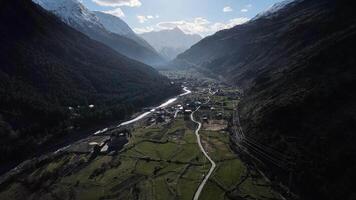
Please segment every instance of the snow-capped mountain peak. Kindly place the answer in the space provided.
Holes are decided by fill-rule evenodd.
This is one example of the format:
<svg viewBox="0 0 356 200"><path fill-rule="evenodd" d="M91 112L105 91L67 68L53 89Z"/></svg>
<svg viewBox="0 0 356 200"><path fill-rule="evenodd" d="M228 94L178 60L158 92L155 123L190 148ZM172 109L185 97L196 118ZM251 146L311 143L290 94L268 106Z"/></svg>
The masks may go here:
<svg viewBox="0 0 356 200"><path fill-rule="evenodd" d="M113 15L98 11L94 11L94 13L98 18L100 22L101 23L103 24L105 28L114 33L121 35L125 35L134 34L134 33L130 27L120 18Z"/></svg>
<svg viewBox="0 0 356 200"><path fill-rule="evenodd" d="M92 24L89 26L99 26L103 28L102 24L99 21L95 14L90 11L82 4L77 0L34 0L32 1L38 4L45 9L53 13L59 17L66 23L72 25L77 25Z"/></svg>
<svg viewBox="0 0 356 200"><path fill-rule="evenodd" d="M183 52L202 39L203 38L199 35L193 35L184 33L179 27L176 27L172 29L163 30L159 31L155 31L144 33L140 35L142 37L156 49L162 55L167 59L170 60L174 59L177 55Z"/></svg>
<svg viewBox="0 0 356 200"><path fill-rule="evenodd" d="M96 16L97 13L88 9L78 0L32 0L46 10L54 14L65 23L80 32L95 40L100 42L110 47L123 55L133 59L138 60L147 64L154 64L162 62L163 60L159 55L147 42L135 35L125 22L118 18L115 20L121 20L120 22L124 24L122 28L130 29L132 34L121 34L116 31L112 31L110 26L102 22L100 16Z"/></svg>
<svg viewBox="0 0 356 200"><path fill-rule="evenodd" d="M130 27L127 23L120 18L110 14L98 11L96 11L92 12L96 15L99 20L99 21L107 30L111 32L119 35L124 36L133 40L145 47L152 50L153 51L155 51L153 47L135 33Z"/></svg>

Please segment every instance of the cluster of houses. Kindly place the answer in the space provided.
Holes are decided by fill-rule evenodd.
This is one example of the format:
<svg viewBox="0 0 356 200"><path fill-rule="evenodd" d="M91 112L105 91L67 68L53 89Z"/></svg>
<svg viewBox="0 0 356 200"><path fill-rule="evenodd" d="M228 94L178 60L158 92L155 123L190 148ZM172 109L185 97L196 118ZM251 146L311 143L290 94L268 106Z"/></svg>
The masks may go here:
<svg viewBox="0 0 356 200"><path fill-rule="evenodd" d="M106 139L99 144L100 143L93 142L89 144L93 147L93 155L104 154L114 155L115 154L123 148L125 144L127 144L130 137L131 137L131 133L130 130L126 129L118 129L114 130L111 130L105 134L110 136L106 138Z"/></svg>
<svg viewBox="0 0 356 200"><path fill-rule="evenodd" d="M169 107L170 108L162 108L158 109L152 113L152 115L147 119L146 124L147 125L157 124L164 123L168 123L173 119L175 110L173 108Z"/></svg>

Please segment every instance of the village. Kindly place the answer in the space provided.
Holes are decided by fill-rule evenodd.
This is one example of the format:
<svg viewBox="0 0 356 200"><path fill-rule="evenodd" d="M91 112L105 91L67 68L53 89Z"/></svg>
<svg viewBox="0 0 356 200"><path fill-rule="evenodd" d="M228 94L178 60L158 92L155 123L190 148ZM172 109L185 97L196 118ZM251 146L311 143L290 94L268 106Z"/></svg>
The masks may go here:
<svg viewBox="0 0 356 200"><path fill-rule="evenodd" d="M191 199L202 179L210 169L210 164L199 147L194 132L198 125L192 121L192 116L202 124L200 135L204 149L212 159L218 164L204 189L201 199L220 199L224 196L233 199L249 196L253 199L278 199L277 195L259 172L242 162L232 147L235 127L234 120L235 111L241 95L238 89L208 78L197 79L194 73L179 72L175 73L170 72L172 76L166 75L176 84L182 85L184 93L159 106L144 108L129 121L97 131L89 137L58 150L53 154L35 160L25 166L21 170L34 170L33 174L36 178L29 179L31 184L35 185L40 182L43 175L50 176L55 184L51 186L54 190L60 190L67 194L69 186L72 193L83 195L88 199L96 199L110 195L124 199L131 199L136 196L146 199ZM120 185L120 190L114 190L118 185ZM85 194L81 188L87 188Z"/></svg>
<svg viewBox="0 0 356 200"><path fill-rule="evenodd" d="M231 112L233 105L227 101L237 101L241 93L236 89L227 87L227 85L220 83L215 80L207 78L201 79L197 72L191 73L174 73L170 72L166 75L172 80L172 84L179 84L190 89L192 94L180 97L177 101L170 105L158 108L150 107L142 109L142 114L150 113L138 122L124 126L105 128L94 133L91 137L87 138L61 150L79 153L90 153L94 157L101 155L116 155L130 140L132 136L132 132L138 127L145 127L147 128L164 126L171 123L177 118L181 118L185 121L191 121L190 116L199 107L201 114L196 118L203 122L203 126L205 130L218 131L223 130L228 128L228 122L231 117ZM69 109L74 112L74 108L70 107ZM214 95L221 97L218 100ZM92 104L90 108L95 107ZM222 99L226 100L220 101Z"/></svg>

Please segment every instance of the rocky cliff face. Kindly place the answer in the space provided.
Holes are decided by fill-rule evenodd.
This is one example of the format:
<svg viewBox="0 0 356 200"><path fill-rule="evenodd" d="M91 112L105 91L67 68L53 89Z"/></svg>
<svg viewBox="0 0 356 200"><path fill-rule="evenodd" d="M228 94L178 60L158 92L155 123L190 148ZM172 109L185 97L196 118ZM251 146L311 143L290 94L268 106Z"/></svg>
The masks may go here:
<svg viewBox="0 0 356 200"><path fill-rule="evenodd" d="M271 14L264 14L245 24L218 33L203 40L186 52L177 57L179 61L207 69L225 77L228 81L241 87L245 92L240 108L241 121L248 138L263 144L283 154L283 156L272 153L273 160L262 155L255 155L264 161L265 170L271 172L271 176L287 184L292 173L292 190L300 194L301 199L352 199L356 197L352 187L352 180L356 177L353 171L356 167L355 131L356 117L356 96L353 91L353 86L356 82L356 60L354 56L354 51L356 43L356 18L351 4L334 0L320 0L312 1L303 0L291 2Z"/></svg>

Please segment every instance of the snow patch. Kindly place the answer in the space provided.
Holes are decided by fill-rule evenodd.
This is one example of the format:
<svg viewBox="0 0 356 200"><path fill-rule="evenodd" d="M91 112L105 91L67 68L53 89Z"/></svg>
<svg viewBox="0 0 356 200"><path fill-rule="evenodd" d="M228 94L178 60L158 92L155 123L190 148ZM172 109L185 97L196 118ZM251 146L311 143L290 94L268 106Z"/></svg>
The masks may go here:
<svg viewBox="0 0 356 200"><path fill-rule="evenodd" d="M104 13L105 12L94 11L94 14L98 17L99 21L105 28L111 32L124 36L129 35L135 35L135 34L132 30L121 18L114 16L110 14Z"/></svg>
<svg viewBox="0 0 356 200"><path fill-rule="evenodd" d="M99 27L104 29L104 26L100 23L98 18L94 13L90 11L81 3L77 0L33 0L33 2L39 5L45 9L53 13L58 17L64 22L69 25L74 26L78 25L81 26L87 26L92 27L99 26Z"/></svg>
<svg viewBox="0 0 356 200"><path fill-rule="evenodd" d="M280 10L284 9L285 7L290 5L293 4L303 1L304 0L284 0L284 1L277 3L273 5L266 10L256 15L251 21L253 21L257 19L262 18L270 19L276 16Z"/></svg>

